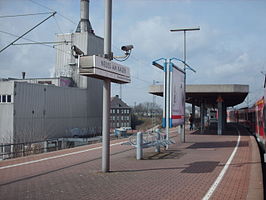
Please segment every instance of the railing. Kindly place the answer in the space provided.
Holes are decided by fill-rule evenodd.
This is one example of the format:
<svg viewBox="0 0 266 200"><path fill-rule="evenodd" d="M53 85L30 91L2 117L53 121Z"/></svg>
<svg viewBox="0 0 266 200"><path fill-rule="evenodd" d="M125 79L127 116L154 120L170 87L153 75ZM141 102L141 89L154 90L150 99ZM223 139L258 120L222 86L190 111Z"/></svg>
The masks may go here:
<svg viewBox="0 0 266 200"><path fill-rule="evenodd" d="M166 148L168 145L176 143L174 141L170 139L166 139L166 135L163 133L158 129L156 129L155 132L147 132L145 133L139 132L135 135L129 137L129 141L121 144L124 145L129 145L133 146L137 149L136 154L137 161L143 158L143 150L141 149L145 148L156 147L156 152L160 152L160 147L162 147Z"/></svg>
<svg viewBox="0 0 266 200"><path fill-rule="evenodd" d="M3 160L12 158L28 156L34 154L38 154L48 152L55 151L63 149L75 147L92 143L101 141L102 136L97 136L99 137L87 138L65 138L51 139L43 141L28 142L11 144L0 144L0 160Z"/></svg>

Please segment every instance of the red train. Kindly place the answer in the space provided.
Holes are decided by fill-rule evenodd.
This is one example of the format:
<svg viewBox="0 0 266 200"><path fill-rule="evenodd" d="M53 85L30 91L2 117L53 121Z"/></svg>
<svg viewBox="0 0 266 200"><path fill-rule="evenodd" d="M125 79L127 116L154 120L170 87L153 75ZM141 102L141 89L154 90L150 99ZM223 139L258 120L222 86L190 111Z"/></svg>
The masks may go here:
<svg viewBox="0 0 266 200"><path fill-rule="evenodd" d="M228 118L229 122L237 122L242 124L248 128L255 136L261 147L264 154L264 161L266 161L266 155L265 157L266 147L266 112L265 97L262 97L260 100L255 103L252 107L248 108L248 107L237 110L231 111L228 112Z"/></svg>

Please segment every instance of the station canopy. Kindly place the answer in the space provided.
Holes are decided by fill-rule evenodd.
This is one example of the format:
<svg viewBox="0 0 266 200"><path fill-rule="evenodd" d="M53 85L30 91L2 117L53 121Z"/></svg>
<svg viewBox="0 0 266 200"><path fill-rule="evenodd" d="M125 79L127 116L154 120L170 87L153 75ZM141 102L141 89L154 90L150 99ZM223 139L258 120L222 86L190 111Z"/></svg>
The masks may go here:
<svg viewBox="0 0 266 200"><path fill-rule="evenodd" d="M237 105L243 102L248 94L249 90L249 85L229 84L212 85L214 84L210 85L186 85L186 103L193 103L197 106L200 106L201 102L203 102L209 107L216 107L217 105L217 101L222 100L227 107L229 107ZM159 96L163 96L163 85L151 85L149 88L149 93L152 94Z"/></svg>

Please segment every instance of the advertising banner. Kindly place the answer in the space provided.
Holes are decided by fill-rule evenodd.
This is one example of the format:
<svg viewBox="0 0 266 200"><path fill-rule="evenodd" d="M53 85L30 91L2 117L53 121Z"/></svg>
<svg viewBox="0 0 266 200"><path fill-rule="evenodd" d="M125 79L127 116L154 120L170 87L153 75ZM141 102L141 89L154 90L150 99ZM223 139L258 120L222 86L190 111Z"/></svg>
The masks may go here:
<svg viewBox="0 0 266 200"><path fill-rule="evenodd" d="M171 93L170 99L171 103L170 108L170 127L176 126L184 124L184 113L185 101L184 82L184 72L180 69L176 67L173 64L171 75L171 89L170 95Z"/></svg>

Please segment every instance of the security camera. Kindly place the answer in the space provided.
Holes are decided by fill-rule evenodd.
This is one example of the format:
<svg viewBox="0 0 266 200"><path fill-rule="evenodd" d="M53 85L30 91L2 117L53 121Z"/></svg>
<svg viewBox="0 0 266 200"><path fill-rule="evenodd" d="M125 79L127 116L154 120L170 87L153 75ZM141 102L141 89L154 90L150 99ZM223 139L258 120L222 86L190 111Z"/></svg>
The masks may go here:
<svg viewBox="0 0 266 200"><path fill-rule="evenodd" d="M121 49L122 50L127 52L133 49L133 45L125 45L127 46L122 46Z"/></svg>
<svg viewBox="0 0 266 200"><path fill-rule="evenodd" d="M84 55L84 52L77 47L78 46L72 45L72 47L71 48L73 52L71 53L75 52L73 53L77 54L72 56L77 57L79 55Z"/></svg>
<svg viewBox="0 0 266 200"><path fill-rule="evenodd" d="M125 55L121 56L113 56L113 59L118 60L116 61L122 62L128 59L131 53L131 50L134 48L133 45L125 45L127 46L122 46L121 49L122 50L125 52Z"/></svg>

